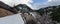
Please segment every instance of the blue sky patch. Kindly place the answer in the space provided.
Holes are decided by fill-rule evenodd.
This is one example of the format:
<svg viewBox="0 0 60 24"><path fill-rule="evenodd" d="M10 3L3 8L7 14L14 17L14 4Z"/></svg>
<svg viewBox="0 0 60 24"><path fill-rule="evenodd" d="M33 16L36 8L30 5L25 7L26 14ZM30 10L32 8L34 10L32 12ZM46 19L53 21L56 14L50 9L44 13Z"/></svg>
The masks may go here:
<svg viewBox="0 0 60 24"><path fill-rule="evenodd" d="M32 4L38 3L43 4L49 0L33 0L33 3Z"/></svg>

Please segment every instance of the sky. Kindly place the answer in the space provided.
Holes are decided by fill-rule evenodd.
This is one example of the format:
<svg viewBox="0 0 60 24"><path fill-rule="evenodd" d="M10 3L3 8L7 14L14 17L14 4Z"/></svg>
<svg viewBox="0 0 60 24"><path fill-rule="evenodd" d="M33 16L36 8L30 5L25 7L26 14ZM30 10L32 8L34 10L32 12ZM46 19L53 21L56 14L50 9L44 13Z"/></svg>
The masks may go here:
<svg viewBox="0 0 60 24"><path fill-rule="evenodd" d="M43 5L49 1L47 0L33 0L33 1L32 5L33 9L39 9L41 5Z"/></svg>
<svg viewBox="0 0 60 24"><path fill-rule="evenodd" d="M37 10L43 7L51 6L56 5L60 5L60 0L0 0L1 1L2 1L10 6L14 7L12 6L20 4L25 4L29 6L31 9L36 10Z"/></svg>
<svg viewBox="0 0 60 24"><path fill-rule="evenodd" d="M43 4L49 0L33 0L33 3L32 4L38 3Z"/></svg>
<svg viewBox="0 0 60 24"><path fill-rule="evenodd" d="M60 0L33 0L33 4L32 5L33 9L38 10L38 9L50 6L53 6L60 5Z"/></svg>

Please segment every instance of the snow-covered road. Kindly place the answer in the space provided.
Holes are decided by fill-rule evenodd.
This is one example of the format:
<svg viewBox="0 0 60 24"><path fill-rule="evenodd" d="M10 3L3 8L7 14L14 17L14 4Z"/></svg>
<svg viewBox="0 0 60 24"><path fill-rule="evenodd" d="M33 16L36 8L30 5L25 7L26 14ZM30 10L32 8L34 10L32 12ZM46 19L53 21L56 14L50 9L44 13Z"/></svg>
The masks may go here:
<svg viewBox="0 0 60 24"><path fill-rule="evenodd" d="M0 19L0 24L24 24L24 22L21 16L19 15L21 14L17 14L9 16L1 18Z"/></svg>

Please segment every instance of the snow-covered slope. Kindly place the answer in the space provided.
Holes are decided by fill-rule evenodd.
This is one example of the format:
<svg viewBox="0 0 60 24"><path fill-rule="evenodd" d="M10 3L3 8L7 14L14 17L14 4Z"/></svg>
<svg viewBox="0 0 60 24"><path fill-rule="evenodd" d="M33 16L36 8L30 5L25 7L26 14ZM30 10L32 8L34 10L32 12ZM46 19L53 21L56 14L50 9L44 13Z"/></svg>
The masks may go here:
<svg viewBox="0 0 60 24"><path fill-rule="evenodd" d="M21 16L19 15L21 14L17 14L9 16L1 18L0 19L0 24L24 24L24 22Z"/></svg>

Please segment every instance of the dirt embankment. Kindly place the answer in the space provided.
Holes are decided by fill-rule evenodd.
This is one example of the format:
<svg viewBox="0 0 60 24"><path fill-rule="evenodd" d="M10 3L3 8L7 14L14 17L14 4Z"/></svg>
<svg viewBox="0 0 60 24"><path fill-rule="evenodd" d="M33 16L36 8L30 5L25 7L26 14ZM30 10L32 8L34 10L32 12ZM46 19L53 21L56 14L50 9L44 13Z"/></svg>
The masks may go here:
<svg viewBox="0 0 60 24"><path fill-rule="evenodd" d="M13 13L7 10L0 8L0 17L9 16L7 15L12 15Z"/></svg>

